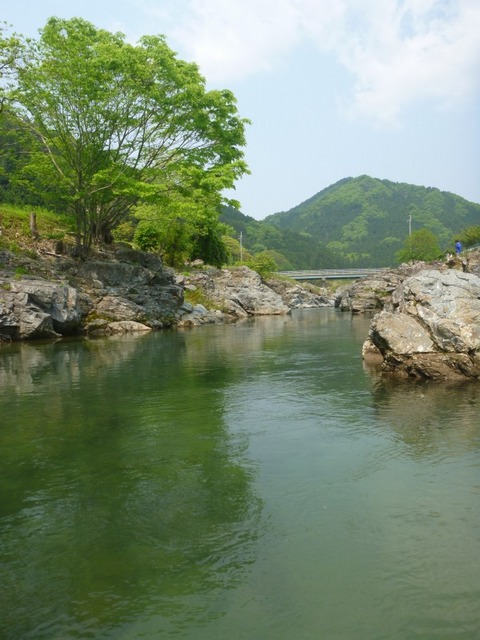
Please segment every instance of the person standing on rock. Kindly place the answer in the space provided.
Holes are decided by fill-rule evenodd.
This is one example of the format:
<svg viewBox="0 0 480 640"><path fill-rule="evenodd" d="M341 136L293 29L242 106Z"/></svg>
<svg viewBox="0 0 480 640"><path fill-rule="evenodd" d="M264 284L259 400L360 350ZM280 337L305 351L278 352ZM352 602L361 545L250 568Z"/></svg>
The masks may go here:
<svg viewBox="0 0 480 640"><path fill-rule="evenodd" d="M458 256L461 253L462 249L462 244L459 239L455 240L455 251Z"/></svg>

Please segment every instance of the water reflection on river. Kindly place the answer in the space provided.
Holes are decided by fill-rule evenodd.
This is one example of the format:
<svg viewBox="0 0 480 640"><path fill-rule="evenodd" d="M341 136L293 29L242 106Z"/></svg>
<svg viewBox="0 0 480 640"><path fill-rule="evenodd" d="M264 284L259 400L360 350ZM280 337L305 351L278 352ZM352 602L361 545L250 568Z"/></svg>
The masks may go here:
<svg viewBox="0 0 480 640"><path fill-rule="evenodd" d="M480 637L478 554L480 550L480 431L478 386L470 384L457 387L384 383L362 366L360 351L369 320L323 309L229 326L115 339L6 346L0 352L0 573L0 637L8 639L135 638L242 639L411 639Z"/></svg>

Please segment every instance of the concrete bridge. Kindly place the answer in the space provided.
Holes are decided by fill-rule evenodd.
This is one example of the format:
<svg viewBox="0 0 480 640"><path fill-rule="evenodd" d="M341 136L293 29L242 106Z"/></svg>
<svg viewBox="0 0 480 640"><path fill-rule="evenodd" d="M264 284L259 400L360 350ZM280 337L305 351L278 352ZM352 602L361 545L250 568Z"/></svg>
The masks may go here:
<svg viewBox="0 0 480 640"><path fill-rule="evenodd" d="M363 278L369 275L385 271L387 267L382 268L349 269L331 269L311 270L285 271L277 272L281 275L284 275L296 280L309 280L348 279L356 279Z"/></svg>

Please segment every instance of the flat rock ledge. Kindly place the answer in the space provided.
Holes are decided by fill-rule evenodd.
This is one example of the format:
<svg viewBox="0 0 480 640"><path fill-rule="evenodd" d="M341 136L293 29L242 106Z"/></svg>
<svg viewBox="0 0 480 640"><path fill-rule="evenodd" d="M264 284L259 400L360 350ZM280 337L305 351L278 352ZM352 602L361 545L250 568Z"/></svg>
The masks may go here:
<svg viewBox="0 0 480 640"><path fill-rule="evenodd" d="M478 380L480 376L480 277L473 273L468 273L455 269L446 270L424 269L403 280L391 294L391 305L373 317L368 338L363 347L364 362L381 358L381 370L384 374L420 380L436 380L456 382L463 380Z"/></svg>

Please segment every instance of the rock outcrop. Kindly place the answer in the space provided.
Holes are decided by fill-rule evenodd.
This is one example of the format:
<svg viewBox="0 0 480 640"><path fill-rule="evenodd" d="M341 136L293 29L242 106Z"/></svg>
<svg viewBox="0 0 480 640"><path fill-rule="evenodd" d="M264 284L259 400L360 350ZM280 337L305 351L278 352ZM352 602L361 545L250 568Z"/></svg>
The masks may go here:
<svg viewBox="0 0 480 640"><path fill-rule="evenodd" d="M332 292L325 288L321 288L305 283L306 284L293 283L287 280L280 279L268 278L265 283L280 296L289 309L303 309L325 307L333 307L335 302L335 297Z"/></svg>
<svg viewBox="0 0 480 640"><path fill-rule="evenodd" d="M81 328L82 312L79 297L76 289L70 286L65 282L56 283L34 278L28 279L0 278L0 334L6 339L14 340L57 337L77 333Z"/></svg>
<svg viewBox="0 0 480 640"><path fill-rule="evenodd" d="M176 274L172 269L165 267L160 256L133 250L127 245L116 245L107 251L97 251L90 260L83 261L56 252L53 246L39 257L15 255L6 251L0 252L0 340L16 340L59 337L68 335L83 334L94 336L144 332L169 327L190 327L205 324L233 322L255 316L288 314L291 309L333 306L334 299L327 289L273 278L263 281L259 274L245 266L225 269L206 268L201 261L188 266L192 269L189 275ZM185 301L184 293L189 290L199 294L197 303Z"/></svg>
<svg viewBox="0 0 480 640"><path fill-rule="evenodd" d="M334 306L342 311L346 311L354 313L366 313L377 312L383 309L390 309L392 305L392 294L405 279L426 269L434 269L442 271L453 270L480 275L480 250L474 250L460 256L447 255L445 260L426 263L421 261L402 264L397 268L389 268L359 280L350 285L338 289L334 302Z"/></svg>
<svg viewBox="0 0 480 640"><path fill-rule="evenodd" d="M284 314L294 309L330 307L334 306L334 296L329 290L308 284L302 285L288 280L271 277L264 280L255 272L247 267L240 267L231 269L203 269L186 276L178 276L179 280L187 290L202 290L218 308L208 310L201 304L184 303L181 308L178 326L183 327L195 326L202 324L231 322L251 316Z"/></svg>
<svg viewBox="0 0 480 640"><path fill-rule="evenodd" d="M89 297L90 307L85 319L85 328L88 333L102 333L111 334L115 329L115 323L126 321L152 329L159 329L176 325L178 311L183 303L183 288L175 283L175 275L173 270L164 266L160 256L122 248L115 255L115 260L95 260L82 263L70 268L70 274Z"/></svg>
<svg viewBox="0 0 480 640"><path fill-rule="evenodd" d="M27 258L18 259L7 252L2 252L0 259L0 335L5 340L49 338L82 333L95 335L155 329L176 325L178 311L183 303L183 288L175 283L173 270L164 267L160 257L120 247L115 253L99 254L95 260L83 262L60 255L53 254L42 260Z"/></svg>
<svg viewBox="0 0 480 640"><path fill-rule="evenodd" d="M218 308L218 313L210 312L210 322L219 321L244 319L250 316L287 314L289 309L280 296L265 284L263 283L259 274L245 266L227 269L206 269L195 272L185 278L184 284L186 288L202 290L205 294ZM195 308L189 309L184 307L184 312L179 319L180 325L193 320L192 312Z"/></svg>
<svg viewBox="0 0 480 640"><path fill-rule="evenodd" d="M374 317L370 329L369 338L363 349L364 358L377 351L383 358L382 368L384 372L411 378L445 380L476 379L480 378L480 277L472 273L465 273L456 269L444 270L424 269L402 281L392 293L390 309L382 311Z"/></svg>
<svg viewBox="0 0 480 640"><path fill-rule="evenodd" d="M286 300L263 281L257 273L246 267L227 269L199 268L187 276L176 275L173 270L164 266L159 256L135 251L127 247L121 247L107 254L98 253L93 260L81 261L51 252L45 259L21 258L3 251L0 257L0 339L11 340L50 338L83 333L92 336L144 331L174 326L189 327L203 324L232 322L252 316L286 314L293 308L331 305L334 301L296 285L281 285L280 289ZM184 300L185 290L201 290L205 298L211 301L213 308L207 308L202 304L193 304Z"/></svg>
<svg viewBox="0 0 480 640"><path fill-rule="evenodd" d="M334 303L335 307L342 311L346 311L354 313L360 313L377 312L391 305L391 296L400 283L406 278L426 268L426 264L422 262L415 263L401 266L395 269L389 269L369 276L357 281L351 285L339 289Z"/></svg>

